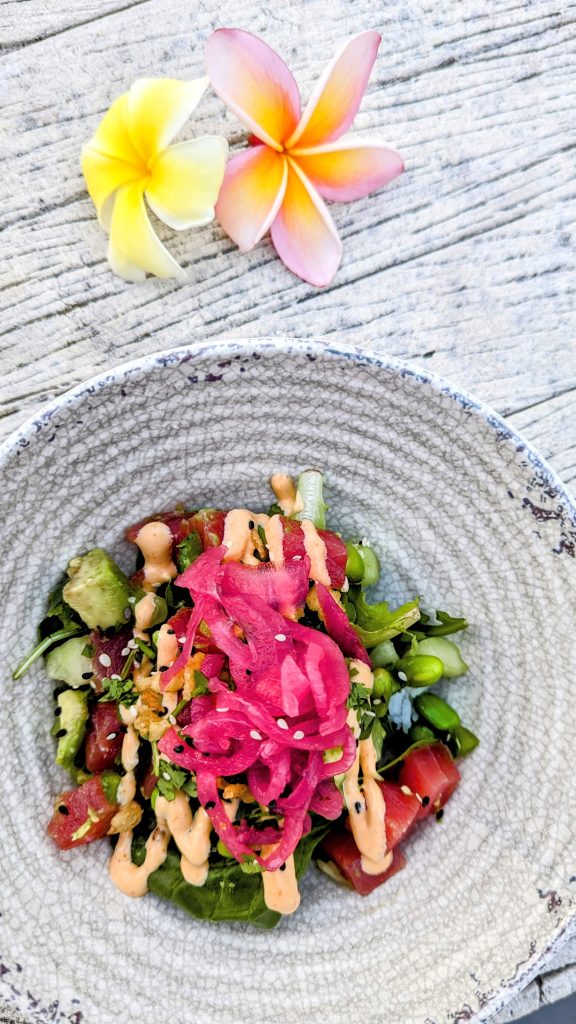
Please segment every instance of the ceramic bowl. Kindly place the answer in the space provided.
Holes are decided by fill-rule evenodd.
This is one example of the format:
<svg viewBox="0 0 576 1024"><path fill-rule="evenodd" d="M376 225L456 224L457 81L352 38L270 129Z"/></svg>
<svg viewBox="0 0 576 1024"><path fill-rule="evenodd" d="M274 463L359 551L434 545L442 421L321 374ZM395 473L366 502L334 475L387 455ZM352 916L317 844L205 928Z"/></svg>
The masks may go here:
<svg viewBox="0 0 576 1024"><path fill-rule="evenodd" d="M213 344L164 353L112 371L58 399L3 446L0 504L4 637L1 658L0 748L3 754L0 917L0 995L35 1022L154 1024L165 1021L203 1024L347 1024L351 1017L366 1024L438 1024L485 1020L533 977L574 916L576 822L574 624L576 620L576 507L545 462L496 415L444 382L385 358L315 345L277 341ZM107 843L62 854L46 839L45 826L55 794L65 781L53 762L51 687L40 666L16 684L10 672L32 642L47 593L72 555L97 543L110 548L127 568L130 563L123 526L180 499L194 505L265 507L269 502L268 478L273 471L295 472L309 464L325 469L331 525L347 534L366 535L380 552L384 568L380 591L398 602L423 593L428 607L466 613L471 624L462 646L471 672L450 685L451 700L482 739L480 747L462 766L463 780L441 824L428 820L407 844L407 869L365 899L334 885L314 867L304 879L302 908L273 932L197 922L152 896L133 902L115 890L106 875Z"/></svg>

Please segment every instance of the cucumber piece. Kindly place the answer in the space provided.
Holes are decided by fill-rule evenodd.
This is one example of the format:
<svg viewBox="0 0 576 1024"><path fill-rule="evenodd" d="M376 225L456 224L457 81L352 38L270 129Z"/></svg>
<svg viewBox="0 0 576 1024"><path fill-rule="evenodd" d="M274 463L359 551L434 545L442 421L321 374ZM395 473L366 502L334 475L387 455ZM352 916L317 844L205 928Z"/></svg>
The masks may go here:
<svg viewBox="0 0 576 1024"><path fill-rule="evenodd" d="M54 648L45 657L45 667L48 677L54 680L64 682L69 686L75 689L84 686L89 683L93 675L92 659L82 653L89 641L89 634L77 637L73 637L59 646Z"/></svg>
<svg viewBox="0 0 576 1024"><path fill-rule="evenodd" d="M443 664L443 676L447 678L455 678L467 672L469 667L462 658L459 648L455 643L441 636L427 637L417 643L417 654L430 655L439 659Z"/></svg>

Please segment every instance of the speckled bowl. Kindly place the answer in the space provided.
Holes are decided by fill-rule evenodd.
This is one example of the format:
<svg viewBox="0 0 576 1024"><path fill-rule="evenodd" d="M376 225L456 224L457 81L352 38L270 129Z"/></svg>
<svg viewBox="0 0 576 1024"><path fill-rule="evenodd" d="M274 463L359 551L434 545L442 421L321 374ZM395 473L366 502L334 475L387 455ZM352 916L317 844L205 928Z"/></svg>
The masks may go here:
<svg viewBox="0 0 576 1024"><path fill-rule="evenodd" d="M433 1024L485 1020L533 976L574 915L576 829L574 627L576 619L576 507L542 459L498 417L451 386L385 358L313 345L277 341L215 344L169 352L113 371L65 395L8 441L1 453L3 484L0 496L4 636L1 656L2 846L0 995L36 1022L159 1024L164 1021L206 1024L341 1024ZM472 623L463 645L471 673L450 685L451 699L482 738L480 749L463 764L463 781L441 824L426 822L408 844L409 866L366 900L333 885L314 868L304 880L302 909L272 933L196 922L152 896L132 902L113 889L106 872L106 843L61 855L43 834L53 797L64 780L53 763L51 690L40 667L16 685L10 671L31 643L46 595L70 556L98 542L130 565L122 534L125 524L181 498L194 504L267 505L269 474L311 464L325 468L331 524L369 537L383 555L382 591L398 602L421 592L431 607L464 610Z"/></svg>

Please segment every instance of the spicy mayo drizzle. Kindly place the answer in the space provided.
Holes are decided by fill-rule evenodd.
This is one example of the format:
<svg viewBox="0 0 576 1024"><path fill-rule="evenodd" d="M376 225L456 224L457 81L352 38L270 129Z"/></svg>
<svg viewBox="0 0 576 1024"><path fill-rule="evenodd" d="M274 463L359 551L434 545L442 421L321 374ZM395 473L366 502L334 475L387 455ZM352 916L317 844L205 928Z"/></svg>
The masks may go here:
<svg viewBox="0 0 576 1024"><path fill-rule="evenodd" d="M134 541L140 549L144 558L144 573L143 588L148 591L152 591L162 583L167 582L179 573L172 559L173 537L169 527L164 523L156 521L148 523L141 527Z"/></svg>
<svg viewBox="0 0 576 1024"><path fill-rule="evenodd" d="M361 853L362 869L368 874L376 875L386 870L390 865L393 853L387 852L385 824L386 807L383 794L377 780L376 765L376 754L372 739L368 738L359 742L355 760L344 776L343 791L344 798L349 814L350 825L354 839ZM360 661L352 659L349 666L357 671L356 681L367 688L372 690L373 682L373 674L367 665ZM359 730L355 712L351 711L349 715L349 723L356 733ZM359 771L362 769L363 781L361 787L359 781Z"/></svg>
<svg viewBox="0 0 576 1024"><path fill-rule="evenodd" d="M274 871L263 871L262 875L265 905L271 910L284 915L294 913L300 904L300 896L295 871L294 858L291 854L282 867ZM262 848L261 855L266 856L274 850L274 846L266 846Z"/></svg>

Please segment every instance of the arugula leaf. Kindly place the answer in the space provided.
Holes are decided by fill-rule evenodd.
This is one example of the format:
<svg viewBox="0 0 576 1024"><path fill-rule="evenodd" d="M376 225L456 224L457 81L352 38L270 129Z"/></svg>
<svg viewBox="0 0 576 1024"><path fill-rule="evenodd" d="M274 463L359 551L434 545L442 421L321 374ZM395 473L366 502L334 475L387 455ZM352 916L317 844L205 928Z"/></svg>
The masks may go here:
<svg viewBox="0 0 576 1024"><path fill-rule="evenodd" d="M102 680L103 693L98 702L103 702L112 700L126 707L132 706L137 700L139 695L135 688L132 679L110 679L106 678Z"/></svg>
<svg viewBox="0 0 576 1024"><path fill-rule="evenodd" d="M419 597L394 610L390 610L386 602L379 602L371 605L367 603L363 591L357 586L350 588L345 606L348 616L365 647L371 648L405 631L420 618L419 606ZM350 613L350 605L354 610L354 618Z"/></svg>
<svg viewBox="0 0 576 1024"><path fill-rule="evenodd" d="M281 508L276 502L270 505L267 515L270 517L277 514L280 515L284 514Z"/></svg>
<svg viewBox="0 0 576 1024"><path fill-rule="evenodd" d="M176 559L178 570L181 573L199 557L203 550L202 542L199 535L196 531L192 531L181 543L177 545L176 554Z"/></svg>
<svg viewBox="0 0 576 1024"><path fill-rule="evenodd" d="M427 636L444 636L464 630L468 628L468 621L463 617L453 617L448 613L437 609L435 615L440 625L434 624L430 625L428 622L424 623L424 631Z"/></svg>
<svg viewBox="0 0 576 1024"><path fill-rule="evenodd" d="M61 629L45 637L22 659L15 669L12 675L13 680L18 680L23 677L33 663L52 646L56 643L76 635L81 631L82 627L78 625L68 628Z"/></svg>

